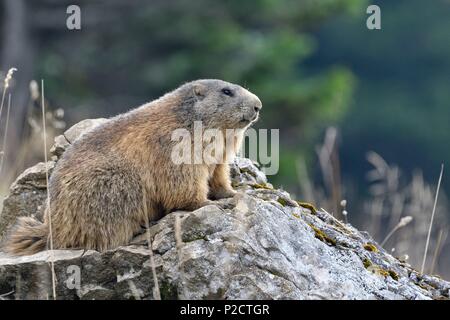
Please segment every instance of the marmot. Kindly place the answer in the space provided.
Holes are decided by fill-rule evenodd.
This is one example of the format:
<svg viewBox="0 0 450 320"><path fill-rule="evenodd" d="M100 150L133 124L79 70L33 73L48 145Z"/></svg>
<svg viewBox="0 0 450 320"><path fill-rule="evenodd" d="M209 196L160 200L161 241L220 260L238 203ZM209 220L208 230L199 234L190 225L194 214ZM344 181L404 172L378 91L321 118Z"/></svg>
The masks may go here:
<svg viewBox="0 0 450 320"><path fill-rule="evenodd" d="M32 254L46 249L49 241L49 213L51 217L53 246L56 249L69 248L93 249L103 251L125 245L150 221L156 220L175 209L194 210L214 199L232 197L235 193L231 186L227 161L217 164L175 164L171 159L172 148L176 142L171 139L172 131L182 128L192 132L195 121L200 121L205 129L239 129L231 153L226 155L228 161L236 155L242 141L245 129L257 120L262 104L257 96L238 85L219 80L208 80L189 82L153 101L111 119L84 135L69 147L58 162L49 180L50 208L46 208L43 223L30 217L20 217L6 240L5 251L18 255Z"/></svg>

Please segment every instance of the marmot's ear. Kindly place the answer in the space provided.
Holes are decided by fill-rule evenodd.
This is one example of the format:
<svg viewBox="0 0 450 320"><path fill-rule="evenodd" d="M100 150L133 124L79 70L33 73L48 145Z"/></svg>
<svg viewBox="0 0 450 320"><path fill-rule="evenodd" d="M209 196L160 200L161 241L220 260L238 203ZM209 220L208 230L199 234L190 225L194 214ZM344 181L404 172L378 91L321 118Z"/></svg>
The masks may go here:
<svg viewBox="0 0 450 320"><path fill-rule="evenodd" d="M200 84L194 84L193 89L193 91L195 95L198 100L202 100L206 95L206 87L204 85Z"/></svg>

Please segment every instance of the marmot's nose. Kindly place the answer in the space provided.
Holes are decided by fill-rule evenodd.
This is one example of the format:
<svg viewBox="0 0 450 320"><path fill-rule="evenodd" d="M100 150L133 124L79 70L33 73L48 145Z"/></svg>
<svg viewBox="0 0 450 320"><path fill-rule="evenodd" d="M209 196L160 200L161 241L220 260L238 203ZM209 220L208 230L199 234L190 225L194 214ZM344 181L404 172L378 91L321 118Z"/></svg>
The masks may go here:
<svg viewBox="0 0 450 320"><path fill-rule="evenodd" d="M259 98L255 96L256 99L254 107L254 111L257 113L261 110L262 106L262 104Z"/></svg>
<svg viewBox="0 0 450 320"><path fill-rule="evenodd" d="M252 121L256 120L258 117L260 109L261 111L262 105L262 104L260 100L255 96L256 99L255 100L253 104L253 110L254 112L252 117Z"/></svg>

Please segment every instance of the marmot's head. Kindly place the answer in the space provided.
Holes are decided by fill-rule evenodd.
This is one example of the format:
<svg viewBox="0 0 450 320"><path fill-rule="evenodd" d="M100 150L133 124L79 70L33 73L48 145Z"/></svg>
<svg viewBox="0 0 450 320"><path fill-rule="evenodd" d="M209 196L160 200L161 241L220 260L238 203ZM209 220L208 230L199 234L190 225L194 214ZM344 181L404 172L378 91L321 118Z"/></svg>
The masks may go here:
<svg viewBox="0 0 450 320"><path fill-rule="evenodd" d="M192 111L194 114L194 119L202 121L203 126L207 128L229 129L244 128L257 121L262 105L261 101L257 96L240 86L220 80L208 79L203 80L197 80L186 84L182 87L190 98Z"/></svg>

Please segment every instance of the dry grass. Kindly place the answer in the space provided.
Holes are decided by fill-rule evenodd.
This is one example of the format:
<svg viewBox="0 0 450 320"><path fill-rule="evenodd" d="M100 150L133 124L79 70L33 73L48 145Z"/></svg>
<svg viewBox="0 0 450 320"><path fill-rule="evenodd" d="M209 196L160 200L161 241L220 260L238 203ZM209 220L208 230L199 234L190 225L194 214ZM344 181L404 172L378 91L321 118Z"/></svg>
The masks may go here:
<svg viewBox="0 0 450 320"><path fill-rule="evenodd" d="M444 165L442 164L436 191L435 198L433 205L433 209L432 211L431 218L427 235L427 238L425 246L424 254L422 262L421 271L422 274L424 271L427 255L430 239L436 208L437 202L439 194L442 178L443 177Z"/></svg>
<svg viewBox="0 0 450 320"><path fill-rule="evenodd" d="M152 243L149 223L147 218L146 221L146 231L147 239L149 254L152 273L154 284L154 296L155 300L161 300L161 296L160 291L159 284L157 276L156 269L153 252L152 245Z"/></svg>
<svg viewBox="0 0 450 320"><path fill-rule="evenodd" d="M333 213L343 218L347 218L342 215L341 209L339 210L342 199L342 187L340 171L340 165L338 151L338 129L331 127L326 130L324 143L316 148L316 149L325 187L328 195L327 207L330 208Z"/></svg>
<svg viewBox="0 0 450 320"><path fill-rule="evenodd" d="M1 176L3 168L4 161L7 151L7 144L8 130L10 114L11 106L11 94L9 94L8 97L7 116L6 114L5 129L3 135L3 139L2 144L0 150L0 176ZM1 121L1 116L0 119Z"/></svg>
<svg viewBox="0 0 450 320"><path fill-rule="evenodd" d="M349 204L353 211L361 212L364 216L361 222L351 221L360 229L368 230L370 234L384 246L389 245L389 250L399 257L409 259L409 263L418 268L423 264L424 248L434 248L433 262L429 270L431 272L437 271L444 272L448 278L448 265L440 265L440 261L449 260L449 253L442 250L446 245L445 231L449 229L449 222L445 215L448 211L447 199L444 190L433 192L434 188L425 181L422 172L417 170L413 173L410 179L402 173L399 167L388 163L378 154L372 151L367 153L367 160L373 168L367 173L369 196L363 199L356 198L344 191L352 189L344 184L336 185L340 178L340 174L332 171L339 170L339 161L332 154L337 152L338 132L333 128L326 131L323 144L317 147L318 158L323 180L323 185L309 180L306 170L306 165L299 159L297 163L297 168L302 195L306 200L315 202L319 207L323 207L346 222L347 219L352 220L352 216L346 211ZM431 232L432 224L442 226L442 235ZM429 216L425 213L432 213L431 224ZM337 196L348 199L350 201L344 201ZM439 192L439 202L437 196Z"/></svg>
<svg viewBox="0 0 450 320"><path fill-rule="evenodd" d="M182 230L181 225L182 221L186 218L180 218L179 214L177 214L175 218L174 225L174 232L176 244L177 254L178 259L177 264L178 262L178 269L180 273L181 288L180 299L185 299L186 296L184 282L184 274L182 270L183 252L184 245L185 245L182 239Z"/></svg>
<svg viewBox="0 0 450 320"><path fill-rule="evenodd" d="M3 86L2 95L0 106L0 120L1 120L4 107L4 104L7 91L10 85L10 81L12 80L12 76L15 71L17 71L17 69L15 68L10 68L4 80Z"/></svg>
<svg viewBox="0 0 450 320"><path fill-rule="evenodd" d="M43 133L44 151L44 155L46 171L46 183L47 189L46 187L47 195L46 211L49 227L49 237L50 255L51 277L53 298L55 301L57 297L56 292L56 277L54 263L53 239L52 218L51 211L50 194L48 186L49 186L49 174L47 154L47 144L46 121L45 103L44 86L44 80L41 80L41 93L42 101L41 105L42 109L42 123Z"/></svg>
<svg viewBox="0 0 450 320"><path fill-rule="evenodd" d="M0 149L0 177L1 177L3 166L4 160L6 156L6 151L7 135L9 122L9 118L11 106L11 94L8 95L7 114L5 124L5 129L3 133L3 141L2 145ZM3 114L5 99L8 88L9 88L13 73L18 70L15 68L10 68L4 80L3 85L2 96L0 104L0 125L1 123Z"/></svg>
<svg viewBox="0 0 450 320"><path fill-rule="evenodd" d="M33 80L30 83L30 100L26 114L26 123L23 127L20 140L22 144L13 146L15 149L15 157L14 161L4 161L2 173L0 171L0 212L2 211L3 199L8 193L9 187L16 177L27 168L39 162L44 160L42 152L44 146L42 120L42 99L45 103L46 133L47 138L46 141L47 145L52 145L55 136L62 132L66 125L63 119L64 115L64 110L60 108L55 108L49 104L47 100L41 98L40 88L37 82ZM0 133L0 139L5 139L4 133ZM3 154L5 160L8 155L5 151ZM4 146L8 146L8 138ZM4 150L0 147L0 153ZM12 122L11 125L17 125Z"/></svg>
<svg viewBox="0 0 450 320"><path fill-rule="evenodd" d="M414 218L410 216L406 216L402 218L396 226L392 229L381 243L381 246L385 246L386 243L396 231L408 225L413 219Z"/></svg>

